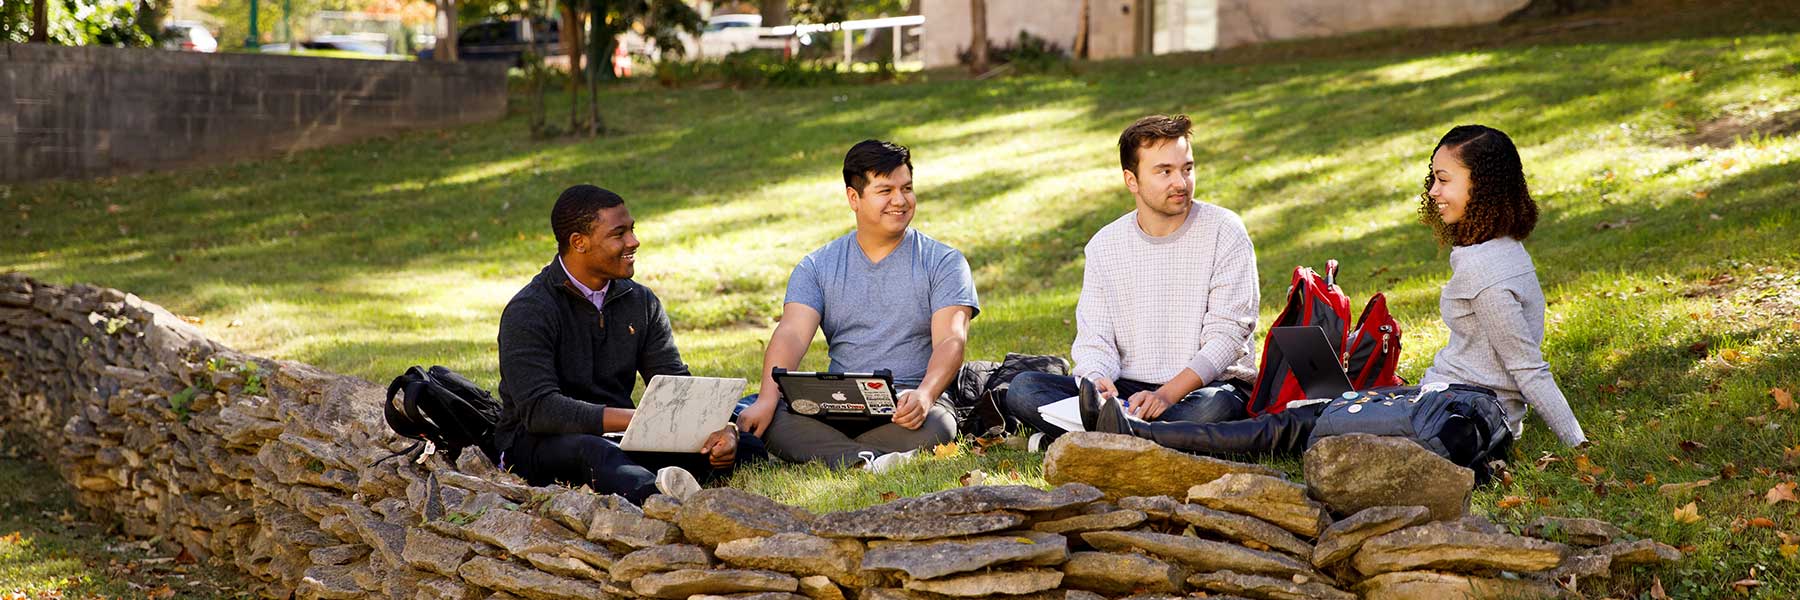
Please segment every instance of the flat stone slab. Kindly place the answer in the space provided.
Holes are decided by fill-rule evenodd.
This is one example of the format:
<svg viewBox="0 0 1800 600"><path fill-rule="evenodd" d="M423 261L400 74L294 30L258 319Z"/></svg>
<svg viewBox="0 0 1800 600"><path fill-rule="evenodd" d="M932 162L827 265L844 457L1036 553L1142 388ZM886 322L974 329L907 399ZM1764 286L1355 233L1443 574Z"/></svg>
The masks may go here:
<svg viewBox="0 0 1800 600"><path fill-rule="evenodd" d="M1467 571L1480 570L1498 570L1520 572L1544 571L1557 567L1567 553L1567 547L1560 544L1522 536L1471 532L1443 523L1433 523L1399 530L1367 540L1351 561L1357 571L1367 576L1400 571L1429 570Z"/></svg>
<svg viewBox="0 0 1800 600"><path fill-rule="evenodd" d="M1128 594L1136 591L1162 593L1173 593L1181 590L1179 570L1165 562L1146 555L1133 553L1095 552L1073 552L1062 566L1064 576L1063 583L1066 587L1092 591L1105 594Z"/></svg>
<svg viewBox="0 0 1800 600"><path fill-rule="evenodd" d="M677 524L689 540L712 546L747 537L761 537L787 532L806 532L815 518L810 512L776 502L764 496L730 488L708 488L695 493L684 501L677 513Z"/></svg>
<svg viewBox="0 0 1800 600"><path fill-rule="evenodd" d="M1425 523L1430 519L1431 512L1428 508L1419 506L1387 506L1364 509L1345 519L1335 522L1322 533L1312 553L1311 562L1315 567L1322 567L1350 558L1369 539L1408 527Z"/></svg>
<svg viewBox="0 0 1800 600"><path fill-rule="evenodd" d="M1063 510L1087 504L1101 499L1103 495L1099 489L1085 483L1066 483L1048 491L1025 485L990 486L984 485L961 487L897 500L851 513L888 511L919 512L947 515L1009 511L1030 513Z"/></svg>
<svg viewBox="0 0 1800 600"><path fill-rule="evenodd" d="M1195 484L1208 482L1228 473L1254 473L1274 476L1279 473L1264 466L1193 455L1163 447L1152 441L1131 436L1091 432L1071 432L1060 437L1049 447L1044 460L1045 480L1053 484L1076 482L1091 484L1101 490L1107 499L1115 500L1129 496L1161 496L1181 497Z"/></svg>
<svg viewBox="0 0 1800 600"><path fill-rule="evenodd" d="M627 583L645 575L658 572L687 569L704 569L711 566L711 561L705 549L699 546L682 544L670 544L641 549L625 555L611 565L610 574L615 581Z"/></svg>
<svg viewBox="0 0 1800 600"><path fill-rule="evenodd" d="M1146 521L1147 517L1144 512L1133 510L1115 510L1096 514L1080 515L1058 520L1041 522L1031 525L1033 530L1062 534L1079 533L1090 531L1131 529Z"/></svg>
<svg viewBox="0 0 1800 600"><path fill-rule="evenodd" d="M1055 589L1061 585L1064 575L1060 571L1043 569L1029 569L1013 571L1000 571L927 580L911 580L904 584L904 589L960 597L982 597L999 594L1010 595L1026 594Z"/></svg>
<svg viewBox="0 0 1800 600"><path fill-rule="evenodd" d="M1255 517L1224 512L1190 504L1182 504L1176 509L1175 516L1181 521L1193 526L1198 531L1204 531L1241 544L1255 543L1265 547L1304 559L1312 554L1313 547L1280 527Z"/></svg>
<svg viewBox="0 0 1800 600"><path fill-rule="evenodd" d="M1028 519L1021 513L1002 511L953 515L941 515L880 510L830 513L818 518L813 524L811 533L822 537L845 538L873 538L899 540L922 540L968 536L1001 531L1023 525Z"/></svg>
<svg viewBox="0 0 1800 600"><path fill-rule="evenodd" d="M1304 477L1313 497L1323 502L1334 513L1346 516L1374 506L1422 505L1431 510L1434 520L1450 520L1465 515L1474 483L1474 473L1404 438L1358 434L1330 436L1317 442L1304 453Z"/></svg>
<svg viewBox="0 0 1800 600"><path fill-rule="evenodd" d="M1596 519L1541 516L1532 521L1524 530L1524 535L1584 547L1595 547L1610 544L1625 537L1625 532L1613 524Z"/></svg>
<svg viewBox="0 0 1800 600"><path fill-rule="evenodd" d="M931 579L1003 564L1020 563L1037 566L1059 565L1068 558L1067 541L1060 535L1037 532L1022 532L1015 536L995 536L952 541L887 543L872 544L863 555L861 569L873 571L898 571L914 579Z"/></svg>
<svg viewBox="0 0 1800 600"><path fill-rule="evenodd" d="M863 544L855 540L825 538L802 533L789 532L767 537L738 539L718 546L713 552L721 561L743 568L771 570L803 576L822 575L841 585L857 587L862 583L858 574L865 550Z"/></svg>
<svg viewBox="0 0 1800 600"><path fill-rule="evenodd" d="M1557 589L1549 584L1525 579L1507 579L1478 577L1428 571L1407 571L1382 574L1359 583L1354 589L1365 600L1480 600L1497 599L1520 600L1551 600L1561 597Z"/></svg>
<svg viewBox="0 0 1800 600"><path fill-rule="evenodd" d="M1301 575L1314 578L1320 577L1310 567L1291 557L1272 552L1259 551L1232 544L1203 540L1192 537L1143 532L1089 532L1080 537L1090 545L1098 550L1120 552L1141 551L1183 564L1197 571L1229 571L1283 576Z"/></svg>
<svg viewBox="0 0 1800 600"><path fill-rule="evenodd" d="M1276 578L1259 575L1243 574L1230 571L1218 571L1193 575L1186 580L1188 584L1205 591L1240 595L1268 600L1358 600L1356 595L1336 588L1321 580L1306 578Z"/></svg>
<svg viewBox="0 0 1800 600"><path fill-rule="evenodd" d="M675 599L684 599L694 595L713 594L732 594L748 592L795 592L798 588L798 580L791 576L770 571L733 569L684 569L641 576L631 581L631 589L638 594L654 598Z"/></svg>
<svg viewBox="0 0 1800 600"><path fill-rule="evenodd" d="M1681 560L1683 555L1678 549L1650 539L1620 542L1587 550L1585 554L1605 555L1610 557L1610 564L1614 566L1646 565L1677 562Z"/></svg>
<svg viewBox="0 0 1800 600"><path fill-rule="evenodd" d="M486 557L477 557L461 565L458 572L463 581L481 587L504 592L535 600L588 600L607 597L607 593L596 583L554 575L508 562Z"/></svg>
<svg viewBox="0 0 1800 600"><path fill-rule="evenodd" d="M1306 487L1280 478L1266 475L1233 473L1224 475L1210 482L1192 487L1187 491L1187 500L1213 509L1255 517L1267 521L1296 534L1309 538L1316 537L1329 523L1329 517L1321 504L1308 497Z"/></svg>

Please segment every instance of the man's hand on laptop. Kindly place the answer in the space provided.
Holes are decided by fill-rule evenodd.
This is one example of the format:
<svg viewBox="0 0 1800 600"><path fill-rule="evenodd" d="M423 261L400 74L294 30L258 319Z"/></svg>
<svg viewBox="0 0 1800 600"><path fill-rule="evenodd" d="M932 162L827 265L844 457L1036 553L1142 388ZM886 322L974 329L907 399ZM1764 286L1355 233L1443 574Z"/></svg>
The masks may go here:
<svg viewBox="0 0 1800 600"><path fill-rule="evenodd" d="M1157 418L1172 404L1154 391L1146 390L1135 393L1129 399L1129 407L1128 411L1131 415L1140 419L1149 420Z"/></svg>
<svg viewBox="0 0 1800 600"><path fill-rule="evenodd" d="M896 408L892 421L907 429L916 430L922 426L928 411L928 403L922 400L926 396L914 389L909 389L901 392L896 398Z"/></svg>
<svg viewBox="0 0 1800 600"><path fill-rule="evenodd" d="M737 424L744 430L760 438L767 429L772 420L780 395L779 388L774 382L772 378L765 378L759 392L757 400L740 412L737 418Z"/></svg>
<svg viewBox="0 0 1800 600"><path fill-rule="evenodd" d="M702 453L707 454L710 464L715 468L726 468L734 465L737 446L738 430L736 426L728 424L728 426L709 435L702 448Z"/></svg>

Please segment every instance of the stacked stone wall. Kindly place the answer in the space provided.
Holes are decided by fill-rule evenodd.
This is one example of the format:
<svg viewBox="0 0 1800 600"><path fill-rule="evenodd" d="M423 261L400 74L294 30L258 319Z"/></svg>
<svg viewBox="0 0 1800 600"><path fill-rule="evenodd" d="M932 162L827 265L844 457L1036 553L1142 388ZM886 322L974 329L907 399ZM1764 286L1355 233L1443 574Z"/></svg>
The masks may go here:
<svg viewBox="0 0 1800 600"><path fill-rule="evenodd" d="M162 540L199 558L233 566L255 579L258 593L270 598L555 599L649 598L878 599L1171 597L1200 591L1216 597L1309 598L1555 597L1559 578L1605 577L1616 567L1677 559L1676 550L1585 519L1546 520L1517 536L1466 512L1470 475L1405 441L1349 435L1308 453L1307 478L1335 482L1330 489L1294 483L1261 466L1190 456L1120 435L1069 434L1046 456L1046 474L1058 487L972 486L903 499L856 511L817 515L739 490L707 488L682 501L659 494L640 507L580 488L532 487L469 451L453 466L434 453L423 460L379 460L408 445L388 432L380 417L384 389L363 380L239 353L210 340L169 312L116 289L52 285L13 273L0 277L0 436L35 446L97 518L120 523L128 535ZM1359 459L1411 467L1405 490L1332 475Z"/></svg>

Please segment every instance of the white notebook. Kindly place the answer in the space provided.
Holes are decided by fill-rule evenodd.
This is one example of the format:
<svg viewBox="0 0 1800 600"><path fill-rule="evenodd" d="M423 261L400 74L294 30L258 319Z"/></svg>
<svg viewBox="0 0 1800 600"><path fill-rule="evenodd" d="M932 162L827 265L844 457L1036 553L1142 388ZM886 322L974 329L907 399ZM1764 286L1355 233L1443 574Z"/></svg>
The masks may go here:
<svg viewBox="0 0 1800 600"><path fill-rule="evenodd" d="M1077 396L1072 396L1065 399L1039 407L1040 416L1048 423L1059 427L1069 432L1085 431L1081 421Z"/></svg>

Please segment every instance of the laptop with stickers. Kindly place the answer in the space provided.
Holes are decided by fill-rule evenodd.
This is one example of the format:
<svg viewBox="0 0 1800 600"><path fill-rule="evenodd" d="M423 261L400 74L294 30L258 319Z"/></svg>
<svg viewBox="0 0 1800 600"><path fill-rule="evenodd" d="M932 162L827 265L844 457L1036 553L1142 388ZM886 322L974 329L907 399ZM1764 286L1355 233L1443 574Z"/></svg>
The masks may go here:
<svg viewBox="0 0 1800 600"><path fill-rule="evenodd" d="M776 368L772 373L790 413L825 420L866 421L891 421L896 405L891 371L884 369L868 373L803 372Z"/></svg>

